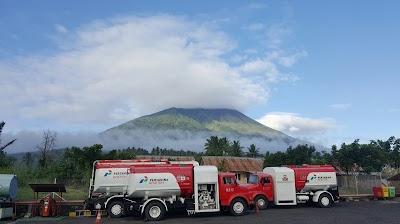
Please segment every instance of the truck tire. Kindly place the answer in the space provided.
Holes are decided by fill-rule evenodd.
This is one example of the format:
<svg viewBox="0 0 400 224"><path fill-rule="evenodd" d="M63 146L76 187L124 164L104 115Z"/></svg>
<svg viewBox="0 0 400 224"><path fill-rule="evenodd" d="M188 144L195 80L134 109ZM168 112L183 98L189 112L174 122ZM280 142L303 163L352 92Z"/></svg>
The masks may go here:
<svg viewBox="0 0 400 224"><path fill-rule="evenodd" d="M125 211L124 204L120 201L116 200L118 201L113 201L106 207L108 207L107 211L111 218L119 218L125 215Z"/></svg>
<svg viewBox="0 0 400 224"><path fill-rule="evenodd" d="M144 211L146 220L151 221L158 221L162 219L165 213L165 208L163 204L161 202L157 201L150 201L146 206Z"/></svg>
<svg viewBox="0 0 400 224"><path fill-rule="evenodd" d="M324 193L319 196L318 203L319 207L323 208L327 208L331 206L332 204L333 203L331 198L329 194Z"/></svg>
<svg viewBox="0 0 400 224"><path fill-rule="evenodd" d="M236 216L240 216L244 215L247 209L247 206L243 199L237 198L231 202L230 208L229 206L229 210L231 214L231 215Z"/></svg>
<svg viewBox="0 0 400 224"><path fill-rule="evenodd" d="M268 201L266 197L263 195L259 195L255 197L255 206L259 206L258 207L259 210L263 210L267 209L268 205Z"/></svg>

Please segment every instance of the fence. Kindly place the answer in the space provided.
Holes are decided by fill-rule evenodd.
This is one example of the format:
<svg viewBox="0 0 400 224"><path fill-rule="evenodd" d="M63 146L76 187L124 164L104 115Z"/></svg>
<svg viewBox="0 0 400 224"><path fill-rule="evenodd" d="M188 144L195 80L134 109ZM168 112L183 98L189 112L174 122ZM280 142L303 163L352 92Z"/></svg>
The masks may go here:
<svg viewBox="0 0 400 224"><path fill-rule="evenodd" d="M375 187L388 186L388 181L387 183L386 177L378 175L364 174L341 174L337 176L337 178L339 189L340 194L372 194L372 188Z"/></svg>

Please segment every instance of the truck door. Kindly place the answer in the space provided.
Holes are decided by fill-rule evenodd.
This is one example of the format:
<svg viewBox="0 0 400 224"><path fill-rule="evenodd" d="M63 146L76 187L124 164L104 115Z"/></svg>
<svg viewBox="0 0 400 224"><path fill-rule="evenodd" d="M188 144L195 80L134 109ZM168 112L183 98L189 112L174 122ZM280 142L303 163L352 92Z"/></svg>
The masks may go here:
<svg viewBox="0 0 400 224"><path fill-rule="evenodd" d="M229 200L231 195L235 193L236 183L234 177L228 176L224 176L223 178L222 176L222 181L220 191L220 196L221 204L224 205L229 205Z"/></svg>
<svg viewBox="0 0 400 224"><path fill-rule="evenodd" d="M265 193L266 197L267 195L268 200L273 200L273 187L271 179L271 177L261 177L259 181L260 181L259 186L262 189L258 189Z"/></svg>

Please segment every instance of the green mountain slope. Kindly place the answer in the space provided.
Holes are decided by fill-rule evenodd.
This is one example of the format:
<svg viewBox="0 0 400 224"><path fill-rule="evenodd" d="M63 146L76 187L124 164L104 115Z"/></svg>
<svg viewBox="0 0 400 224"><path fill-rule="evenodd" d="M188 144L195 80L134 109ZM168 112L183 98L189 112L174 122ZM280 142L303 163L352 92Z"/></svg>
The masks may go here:
<svg viewBox="0 0 400 224"><path fill-rule="evenodd" d="M294 147L300 144L305 144L314 145L317 150L327 150L324 147L289 136L281 132L265 126L235 110L227 109L193 109L172 108L132 120L102 132L99 136L111 148L141 147L148 148L158 147L167 148L172 148L180 150L189 150L200 151L204 150L204 145L207 139L211 136L227 137L230 140L239 140L244 147L254 144L260 147L260 152L263 153L267 150L272 151L285 150L290 146Z"/></svg>
<svg viewBox="0 0 400 224"><path fill-rule="evenodd" d="M166 110L132 120L107 130L104 133L115 131L125 131L138 130L147 131L176 130L194 132L230 133L239 135L264 137L271 138L279 138L291 139L291 137L281 132L275 130L263 125L235 110L227 109L193 109L171 108Z"/></svg>

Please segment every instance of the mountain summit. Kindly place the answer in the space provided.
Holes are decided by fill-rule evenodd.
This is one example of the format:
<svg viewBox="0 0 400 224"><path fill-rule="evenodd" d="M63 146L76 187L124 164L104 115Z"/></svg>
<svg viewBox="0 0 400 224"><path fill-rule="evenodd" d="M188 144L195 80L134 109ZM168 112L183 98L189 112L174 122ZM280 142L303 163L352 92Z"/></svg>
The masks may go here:
<svg viewBox="0 0 400 224"><path fill-rule="evenodd" d="M152 114L140 117L104 131L100 134L103 138L107 138L117 143L126 142L132 142L131 146L135 143L141 142L143 144L137 147L154 147L158 146L163 148L168 147L187 150L198 151L197 149L203 149L207 138L213 136L226 137L231 140L241 140L242 146L246 147L251 144L256 144L262 151L269 150L286 150L288 146L296 146L299 144L310 144L263 125L236 110L228 109L195 109L172 108ZM152 141L158 143L163 145L152 144ZM195 150L190 148L195 147Z"/></svg>

